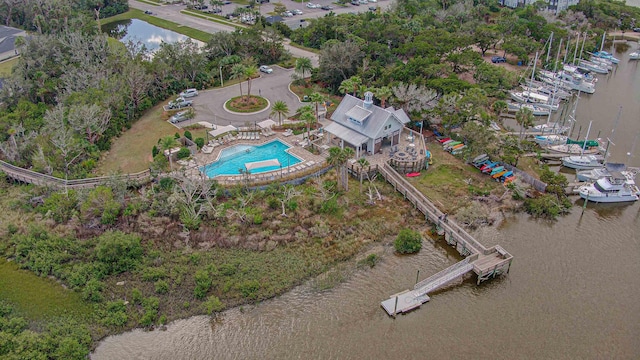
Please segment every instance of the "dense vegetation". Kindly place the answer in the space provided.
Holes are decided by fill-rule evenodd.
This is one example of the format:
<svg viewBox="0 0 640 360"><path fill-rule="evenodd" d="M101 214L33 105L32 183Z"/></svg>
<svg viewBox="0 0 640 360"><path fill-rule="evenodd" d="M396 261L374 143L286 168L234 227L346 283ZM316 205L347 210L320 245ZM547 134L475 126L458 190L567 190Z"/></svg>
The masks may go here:
<svg viewBox="0 0 640 360"><path fill-rule="evenodd" d="M394 243L394 246L397 252L401 254L411 254L420 251L422 244L422 237L420 233L416 231L409 229L402 229L398 234Z"/></svg>

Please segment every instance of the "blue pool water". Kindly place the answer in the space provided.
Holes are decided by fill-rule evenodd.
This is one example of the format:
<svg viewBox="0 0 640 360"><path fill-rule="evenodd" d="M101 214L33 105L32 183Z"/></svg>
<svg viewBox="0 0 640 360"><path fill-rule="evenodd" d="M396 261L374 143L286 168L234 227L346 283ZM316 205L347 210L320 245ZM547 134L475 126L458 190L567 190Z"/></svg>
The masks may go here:
<svg viewBox="0 0 640 360"><path fill-rule="evenodd" d="M267 166L251 169L252 174L260 173L287 168L287 166L293 166L302 160L290 154L286 151L290 146L277 139L259 146L245 145L236 145L226 149L222 150L218 160L203 167L200 169L210 178L221 175L240 175L240 169L245 170L245 164L247 163L277 159L282 166Z"/></svg>

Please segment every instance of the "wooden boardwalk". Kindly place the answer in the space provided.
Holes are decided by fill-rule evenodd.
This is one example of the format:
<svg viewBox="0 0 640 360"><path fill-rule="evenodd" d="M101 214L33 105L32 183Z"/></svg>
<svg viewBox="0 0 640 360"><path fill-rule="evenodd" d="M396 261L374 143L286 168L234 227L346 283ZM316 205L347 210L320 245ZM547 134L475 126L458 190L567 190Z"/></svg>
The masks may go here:
<svg viewBox="0 0 640 360"><path fill-rule="evenodd" d="M93 188L106 183L112 179L117 179L126 181L129 185L136 186L148 182L151 178L149 170L133 174L118 175L101 177L67 180L36 172L30 170L15 166L0 160L0 171L4 172L6 176L16 181L47 187L62 189L66 188L71 189L76 189Z"/></svg>
<svg viewBox="0 0 640 360"><path fill-rule="evenodd" d="M381 305L389 315L394 316L398 313L406 312L414 309L430 299L428 293L434 291L452 281L471 271L477 275L477 284L499 275L508 273L513 256L498 245L488 248L483 245L452 220L443 220L444 214L423 194L412 186L406 179L386 163L378 168L379 173L400 193L425 215L426 220L436 224L442 229L447 243L455 248L466 259L416 284L413 290L408 290L393 295L388 299L382 302Z"/></svg>

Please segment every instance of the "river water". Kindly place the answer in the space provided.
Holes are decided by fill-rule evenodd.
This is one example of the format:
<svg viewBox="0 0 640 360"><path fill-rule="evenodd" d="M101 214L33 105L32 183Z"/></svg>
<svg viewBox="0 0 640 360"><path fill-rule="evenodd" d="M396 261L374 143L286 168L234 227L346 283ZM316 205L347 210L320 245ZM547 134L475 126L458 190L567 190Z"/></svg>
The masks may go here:
<svg viewBox="0 0 640 360"><path fill-rule="evenodd" d="M388 358L431 359L489 358L494 359L638 359L640 355L640 203L625 205L588 205L583 214L580 200L576 199L571 214L553 222L532 220L525 214L511 215L496 229L484 229L475 235L487 246L499 244L515 256L509 275L476 286L474 276L431 295L431 301L411 313L391 319L380 306L380 301L395 293L412 287L418 269L423 279L460 260L458 254L441 242L426 241L420 254L399 258L389 248L379 264L372 269L359 271L346 282L329 291L318 293L305 284L279 297L255 306L232 309L221 314L215 319L203 316L177 321L169 325L167 331L146 332L137 330L105 339L92 356L93 360L106 359L384 359ZM640 69L637 62L628 62L625 54L616 54L624 57L614 74L600 77L595 95L582 97L577 114L578 123L583 125L583 136L589 121L593 121L592 135L609 136L620 105L623 111L613 139L615 143L610 160L640 166L640 143L631 159L627 155L636 134L640 132ZM639 46L633 43L628 53Z"/></svg>

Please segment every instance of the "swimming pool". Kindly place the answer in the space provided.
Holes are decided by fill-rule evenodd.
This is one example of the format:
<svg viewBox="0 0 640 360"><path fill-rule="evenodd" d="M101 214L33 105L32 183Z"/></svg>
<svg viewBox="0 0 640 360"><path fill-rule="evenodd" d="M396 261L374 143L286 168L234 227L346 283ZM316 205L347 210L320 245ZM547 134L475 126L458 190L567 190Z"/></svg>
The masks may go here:
<svg viewBox="0 0 640 360"><path fill-rule="evenodd" d="M247 169L246 164L250 163L254 163L249 172L253 174L283 169L301 162L302 160L291 154L286 151L290 146L277 139L272 141L258 146L248 145L235 145L221 151L220 155L217 161L204 166L200 170L210 178L221 175L238 175ZM273 165L277 163L271 160L276 160L280 165Z"/></svg>

